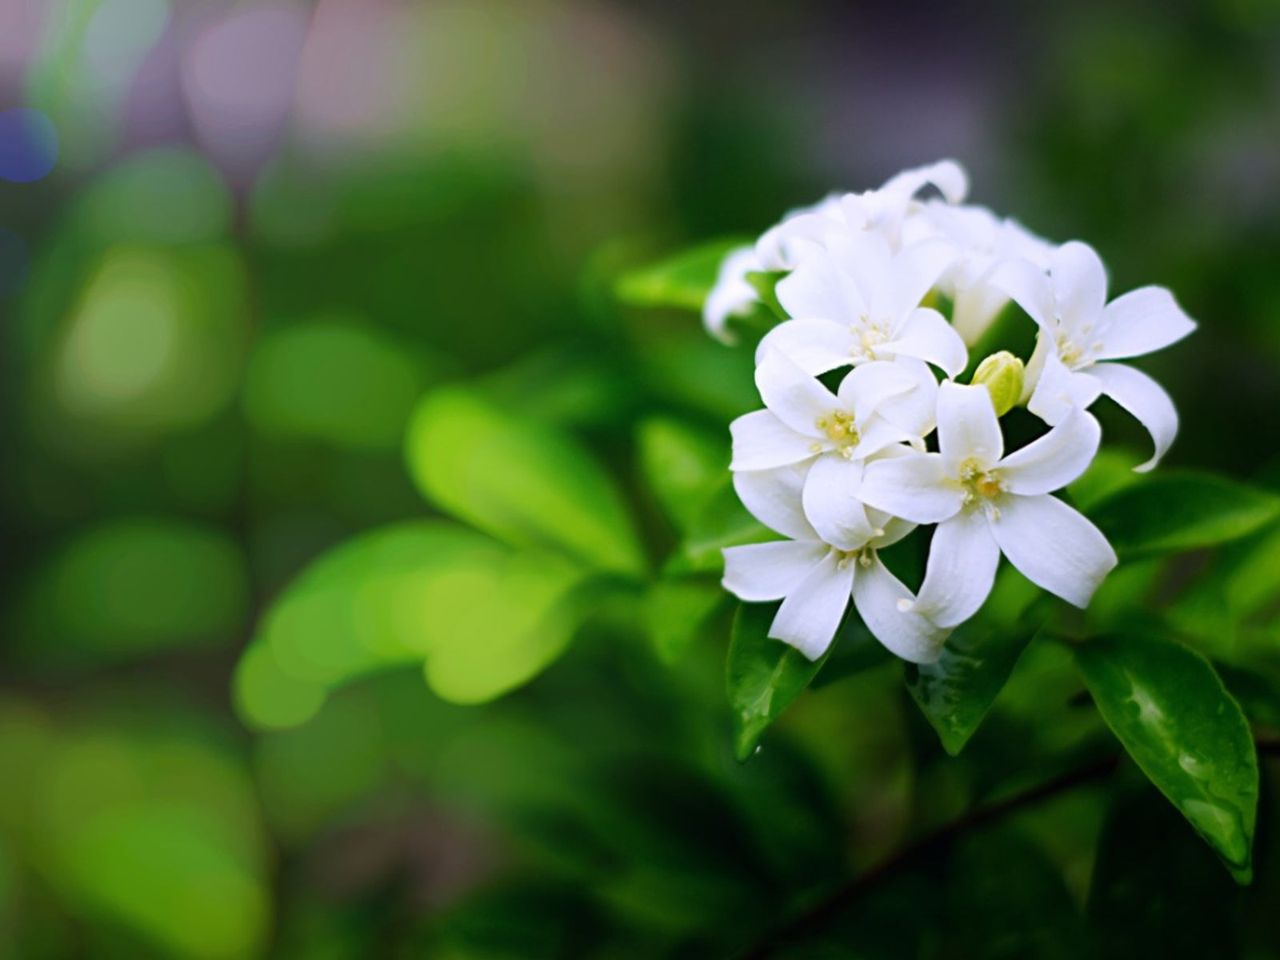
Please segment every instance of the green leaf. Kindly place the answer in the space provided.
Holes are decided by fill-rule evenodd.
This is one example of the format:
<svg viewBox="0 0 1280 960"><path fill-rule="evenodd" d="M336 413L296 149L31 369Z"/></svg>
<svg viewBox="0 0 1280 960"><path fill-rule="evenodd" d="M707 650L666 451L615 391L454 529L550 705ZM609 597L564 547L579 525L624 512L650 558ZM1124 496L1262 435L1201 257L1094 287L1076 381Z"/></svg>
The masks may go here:
<svg viewBox="0 0 1280 960"><path fill-rule="evenodd" d="M646 480L669 517L680 531L686 532L693 527L710 497L728 476L729 451L728 432L716 436L672 418L654 417L644 421L639 428L638 443L641 466Z"/></svg>
<svg viewBox="0 0 1280 960"><path fill-rule="evenodd" d="M1251 877L1251 851L1258 796L1258 768L1253 741L1245 717L1205 658L1176 643L1140 637L1104 637L1088 641L1076 649L1076 663L1104 719L1145 774L1181 812L1225 862L1238 881L1246 884Z"/></svg>
<svg viewBox="0 0 1280 960"><path fill-rule="evenodd" d="M905 664L905 674L908 691L937 733L947 754L957 755L976 731L1011 674L1020 656L1037 629L1037 625L1026 613L1038 595L1037 589L1011 567L1005 567L1000 573L991 597L979 615L957 628L948 639L939 660L931 664Z"/></svg>
<svg viewBox="0 0 1280 960"><path fill-rule="evenodd" d="M777 610L777 604L741 604L735 617L727 664L727 688L735 725L735 753L740 762L749 758L766 730L782 712L810 683L821 668L826 656L812 662L794 648L780 641L768 638L767 633Z"/></svg>
<svg viewBox="0 0 1280 960"><path fill-rule="evenodd" d="M307 569L269 608L236 673L236 700L246 721L257 727L284 728L302 723L318 710L327 692L365 675L407 664L424 663L427 682L441 698L462 704L491 700L531 679L563 653L587 612L580 594L590 575L580 567L554 554L514 550L473 531L439 521L412 521L374 531L333 549Z"/></svg>
<svg viewBox="0 0 1280 960"><path fill-rule="evenodd" d="M1182 472L1163 474L1126 487L1103 499L1089 514L1124 558L1179 552L1212 546L1246 536L1280 516L1280 499L1269 493L1212 474Z"/></svg>
<svg viewBox="0 0 1280 960"><path fill-rule="evenodd" d="M726 255L737 248L751 244L751 238L729 237L710 241L670 258L626 274L619 279L615 288L618 298L628 305L640 307L666 307L699 311L717 278L720 266Z"/></svg>
<svg viewBox="0 0 1280 960"><path fill-rule="evenodd" d="M429 393L416 408L407 433L406 448L411 473L423 494L449 513L515 546L556 549L600 569L631 575L643 573L645 565L630 516L615 485L597 463L573 438L549 425L524 416L518 408L501 406L462 388Z"/></svg>

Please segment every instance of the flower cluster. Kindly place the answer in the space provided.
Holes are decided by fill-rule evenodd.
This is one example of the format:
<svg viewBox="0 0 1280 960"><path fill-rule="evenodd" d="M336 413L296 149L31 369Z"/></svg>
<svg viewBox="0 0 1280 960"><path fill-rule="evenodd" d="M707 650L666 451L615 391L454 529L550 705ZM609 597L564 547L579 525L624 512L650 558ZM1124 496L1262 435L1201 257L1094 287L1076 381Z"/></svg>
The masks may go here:
<svg viewBox="0 0 1280 960"><path fill-rule="evenodd" d="M992 588L1001 553L1031 582L1081 608L1117 561L1113 550L1094 524L1053 494L1081 475L1098 452L1101 428L1087 408L1104 393L1139 419L1153 437L1155 454L1137 470L1152 469L1175 437L1178 416L1166 392L1148 376L1116 360L1150 353L1184 337L1195 328L1166 289L1146 286L1108 302L1106 270L1094 250L1080 242L1055 245L982 207L963 204L968 180L959 164L947 161L901 173L876 190L833 197L789 215L751 246L728 255L703 312L709 331L732 340L731 319L759 306L751 272L773 272L775 298L788 316L758 343L755 380L765 407L732 423L734 488L753 516L786 539L725 549L725 587L745 601L782 601L769 633L815 659L828 648L851 601L868 628L891 652L914 663L937 660L949 632L979 610ZM1003 351L983 360L966 385L956 380L969 366L969 351L1011 299L1038 325L1037 346L1026 362ZM889 571L877 553L924 524L936 524L922 583L916 595ZM1042 437L1007 453L999 417L1020 404L1047 424Z"/></svg>

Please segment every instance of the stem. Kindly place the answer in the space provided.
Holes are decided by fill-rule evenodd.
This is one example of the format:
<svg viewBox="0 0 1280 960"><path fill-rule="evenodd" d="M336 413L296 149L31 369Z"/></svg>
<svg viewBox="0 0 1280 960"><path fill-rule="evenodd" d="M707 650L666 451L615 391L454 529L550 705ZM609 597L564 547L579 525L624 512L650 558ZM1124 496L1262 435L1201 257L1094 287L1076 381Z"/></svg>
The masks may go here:
<svg viewBox="0 0 1280 960"><path fill-rule="evenodd" d="M979 828L1029 806L1080 786L1103 779L1115 770L1121 755L1116 754L1056 777L988 806L978 807L907 844L861 874L838 886L818 901L764 934L761 938L737 955L738 960L761 960L787 944L821 928L852 902L923 857L944 847L959 835ZM1280 758L1280 739L1257 739L1256 746L1259 756Z"/></svg>

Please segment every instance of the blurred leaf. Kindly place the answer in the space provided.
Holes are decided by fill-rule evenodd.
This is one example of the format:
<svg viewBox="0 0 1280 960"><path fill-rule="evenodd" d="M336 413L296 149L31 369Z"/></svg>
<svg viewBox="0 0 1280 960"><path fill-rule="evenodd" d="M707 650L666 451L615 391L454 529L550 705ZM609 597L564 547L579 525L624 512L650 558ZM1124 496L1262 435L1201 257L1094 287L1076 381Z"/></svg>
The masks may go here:
<svg viewBox="0 0 1280 960"><path fill-rule="evenodd" d="M735 617L727 663L727 686L735 724L735 754L741 762L749 758L766 730L815 677L827 656L811 661L790 645L768 637L767 633L777 610L777 604L741 604Z"/></svg>
<svg viewBox="0 0 1280 960"><path fill-rule="evenodd" d="M1035 844L1019 834L1008 831L987 831L966 837L952 854L948 867L948 907L954 956L987 960L1022 960L1026 958L1071 960L1090 955L1090 944L1083 920L1056 866Z"/></svg>
<svg viewBox="0 0 1280 960"><path fill-rule="evenodd" d="M717 278L720 266L726 255L735 249L753 243L752 238L730 237L707 242L673 257L622 276L617 282L616 291L620 300L629 305L639 307L667 307L699 311Z"/></svg>
<svg viewBox="0 0 1280 960"><path fill-rule="evenodd" d="M698 638L707 621L727 600L729 595L719 584L703 580L662 578L652 585L646 595L644 608L646 625L651 640L660 659L669 665L678 662L687 650Z"/></svg>
<svg viewBox="0 0 1280 960"><path fill-rule="evenodd" d="M425 662L427 684L443 699L467 704L489 700L531 679L564 651L588 609L576 595L587 579L582 569L557 556L512 550L472 531L441 522L416 521L373 531L332 550L309 567L268 610L236 674L237 702L246 720L256 726L287 727L307 719L318 707L316 687L332 689L358 677L402 664ZM289 691L291 707L280 708L281 688Z"/></svg>
<svg viewBox="0 0 1280 960"><path fill-rule="evenodd" d="M1145 774L1186 817L1206 841L1219 853L1241 884L1251 880L1251 851L1258 796L1258 769L1253 739L1243 714L1205 658L1176 643L1136 637L1103 637L1088 641L1076 648L1076 663L1104 719Z"/></svg>
<svg viewBox="0 0 1280 960"><path fill-rule="evenodd" d="M1101 501L1127 487L1141 483L1143 475L1134 472L1132 468L1135 462L1139 462L1131 452L1109 448L1102 448L1084 473L1067 487L1073 506L1082 511L1089 512Z"/></svg>
<svg viewBox="0 0 1280 960"><path fill-rule="evenodd" d="M451 389L428 393L415 410L405 441L410 470L422 493L448 512L515 546L556 548L598 568L631 575L642 573L645 564L627 508L611 479L574 439L547 424L526 417L519 408L501 407L469 390Z"/></svg>
<svg viewBox="0 0 1280 960"><path fill-rule="evenodd" d="M1212 474L1183 472L1162 474L1124 488L1102 499L1089 513L1107 537L1120 555L1125 558L1183 551L1212 546L1246 536L1280 516L1280 499L1269 493Z"/></svg>
<svg viewBox="0 0 1280 960"><path fill-rule="evenodd" d="M709 496L669 564L668 572L689 573L722 574L724 567L722 551L725 547L776 540L778 535L757 521L740 502L727 471L720 487Z"/></svg>
<svg viewBox="0 0 1280 960"><path fill-rule="evenodd" d="M24 641L28 655L46 662L95 661L139 656L183 645L224 645L233 640L247 614L249 588L244 560L237 545L218 530L186 522L137 517L105 523L72 540L38 574L26 599Z"/></svg>
<svg viewBox="0 0 1280 960"><path fill-rule="evenodd" d="M501 406L515 405L526 415L562 427L609 427L629 416L628 405L634 401L626 368L619 362L588 344L570 348L554 347L525 356L476 382L476 386Z"/></svg>
<svg viewBox="0 0 1280 960"><path fill-rule="evenodd" d="M1135 956L1237 958L1237 922L1232 908L1239 889L1217 868L1214 855L1184 827L1175 811L1147 784L1119 784L1109 814L1097 842L1097 856L1088 897L1087 914L1095 933L1096 955L1109 960L1130 960Z"/></svg>
<svg viewBox="0 0 1280 960"><path fill-rule="evenodd" d="M318 320L270 332L259 341L248 365L242 400L248 420L261 432L269 436L316 440L355 450L397 448L425 378L421 366L396 342L368 323L340 320Z"/></svg>
<svg viewBox="0 0 1280 960"><path fill-rule="evenodd" d="M108 928L120 924L145 938L159 955L196 960L233 960L258 954L265 942L271 913L263 835L252 787L235 760L177 717L162 716L157 723L118 727L109 718L96 718L82 728L63 732L50 748L28 789L33 792L41 820L32 853L42 872L75 909Z"/></svg>
<svg viewBox="0 0 1280 960"><path fill-rule="evenodd" d="M999 574L992 594L978 615L960 626L950 635L937 662L930 664L904 664L908 691L937 733L947 754L957 755L975 732L1008 679L1024 649L1038 628L1038 624L1026 622L1024 615L1039 594L1037 588L1007 565Z"/></svg>
<svg viewBox="0 0 1280 960"><path fill-rule="evenodd" d="M688 531L697 522L710 496L728 475L729 452L727 431L721 436L714 436L690 426L683 421L667 417L652 417L641 423L638 434L639 457L645 478L664 509L680 531Z"/></svg>

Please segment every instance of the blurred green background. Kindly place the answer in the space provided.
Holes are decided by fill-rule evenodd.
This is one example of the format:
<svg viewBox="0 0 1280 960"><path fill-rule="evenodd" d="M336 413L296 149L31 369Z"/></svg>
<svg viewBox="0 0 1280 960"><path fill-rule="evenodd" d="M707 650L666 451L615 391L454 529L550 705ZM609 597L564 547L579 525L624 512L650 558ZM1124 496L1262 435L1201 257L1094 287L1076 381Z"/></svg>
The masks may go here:
<svg viewBox="0 0 1280 960"><path fill-rule="evenodd" d="M1201 330L1148 365L1178 402L1184 425L1168 464L1203 466L1280 489L1280 4L1262 0L1151 4L633 3L578 0L0 0L0 273L4 631L0 647L0 956L40 958L716 957L747 949L762 928L979 800L1115 752L1055 647L1033 645L966 753L948 759L887 663L806 693L748 764L735 761L723 675L729 620L704 557L689 579L633 596L682 534L687 490L722 468L729 419L756 404L748 357L707 339L694 313L629 310L612 295L619 272L706 238L753 234L833 188L869 188L904 167L954 155L972 171L973 197L1057 240L1088 239L1111 267L1114 291L1152 282L1172 287ZM1178 816L1125 767L965 832L862 888L788 957L1280 956L1280 824L1275 759L1265 762L1255 885L1238 889ZM1235 551L1253 573L1226 586L1213 563L1183 571L1182 624L1228 661L1238 654L1280 670L1280 534L1273 528ZM553 538L618 580L585 596L579 566L522 551ZM1109 441L1146 449L1137 424L1101 405Z"/></svg>

